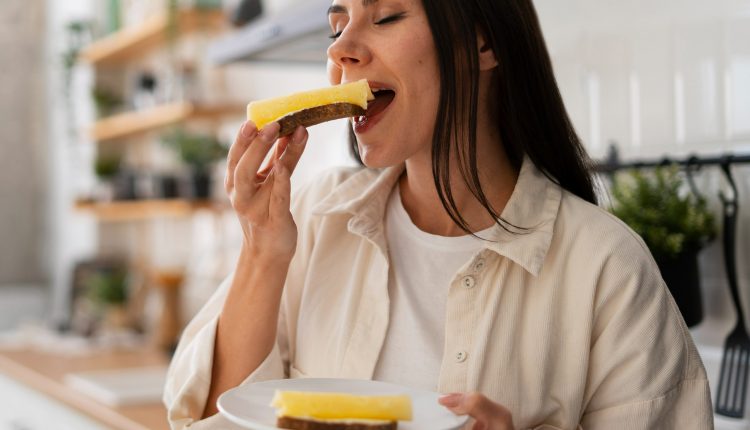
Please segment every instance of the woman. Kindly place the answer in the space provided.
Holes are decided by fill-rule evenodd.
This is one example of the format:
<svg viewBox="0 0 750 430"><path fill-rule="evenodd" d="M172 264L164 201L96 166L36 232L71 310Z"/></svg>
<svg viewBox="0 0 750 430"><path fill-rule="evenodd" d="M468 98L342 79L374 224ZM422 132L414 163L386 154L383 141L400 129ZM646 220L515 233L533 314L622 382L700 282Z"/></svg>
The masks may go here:
<svg viewBox="0 0 750 430"><path fill-rule="evenodd" d="M471 429L622 429L712 428L712 412L706 375L687 330L644 244L627 227L598 207L587 166L589 162L563 107L535 12L530 0L334 0L329 12L333 41L327 53L331 84L367 78L379 96L364 118L354 118L355 150L367 169L338 169L323 176L290 201L290 176L304 149L308 134L303 128L277 142L278 125L269 125L259 132L251 122L243 126L229 154L226 187L244 231L243 249L235 270L186 329L171 366L165 397L172 428L224 428L229 426L216 412L216 398L239 384L271 379L308 376L380 379L446 393L440 402L455 413L471 415ZM267 168L260 165L272 147L275 155Z"/></svg>

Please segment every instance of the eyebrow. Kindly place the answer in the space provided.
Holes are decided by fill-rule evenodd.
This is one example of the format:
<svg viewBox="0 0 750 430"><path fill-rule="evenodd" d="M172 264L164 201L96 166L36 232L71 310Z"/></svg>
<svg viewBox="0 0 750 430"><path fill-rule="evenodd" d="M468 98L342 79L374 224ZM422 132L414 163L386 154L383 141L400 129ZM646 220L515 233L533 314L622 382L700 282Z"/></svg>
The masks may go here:
<svg viewBox="0 0 750 430"><path fill-rule="evenodd" d="M347 9L343 6L339 5L332 5L328 10L327 14L342 13L347 13ZM380 0L362 0L362 5L363 7L367 7L372 5L378 2Z"/></svg>

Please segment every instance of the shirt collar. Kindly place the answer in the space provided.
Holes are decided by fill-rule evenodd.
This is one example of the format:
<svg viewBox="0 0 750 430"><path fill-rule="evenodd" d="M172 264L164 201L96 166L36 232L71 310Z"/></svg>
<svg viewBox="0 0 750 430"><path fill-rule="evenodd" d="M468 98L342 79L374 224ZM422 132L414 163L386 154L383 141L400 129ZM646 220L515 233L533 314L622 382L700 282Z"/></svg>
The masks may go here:
<svg viewBox="0 0 750 430"><path fill-rule="evenodd" d="M326 215L347 213L352 215L352 224L359 226L365 232L372 231L382 222L390 193L406 167L402 165L381 169L362 169L351 176L340 184L327 196L312 209L315 215Z"/></svg>
<svg viewBox="0 0 750 430"><path fill-rule="evenodd" d="M551 243L554 227L562 197L562 188L553 182L540 171L529 158L525 156L514 190L501 215L505 228L498 225L494 227L485 247L514 261L534 276L538 276L540 272Z"/></svg>
<svg viewBox="0 0 750 430"><path fill-rule="evenodd" d="M490 250L517 263L534 276L538 276L551 243L554 226L562 196L562 189L538 170L531 160L525 157L513 192L501 215L505 228L497 225L491 230L485 248ZM337 186L332 192L313 208L313 214L326 215L347 213L352 215L349 225L350 231L371 238L381 227L389 195L404 170L404 164L380 170L364 169L356 173Z"/></svg>

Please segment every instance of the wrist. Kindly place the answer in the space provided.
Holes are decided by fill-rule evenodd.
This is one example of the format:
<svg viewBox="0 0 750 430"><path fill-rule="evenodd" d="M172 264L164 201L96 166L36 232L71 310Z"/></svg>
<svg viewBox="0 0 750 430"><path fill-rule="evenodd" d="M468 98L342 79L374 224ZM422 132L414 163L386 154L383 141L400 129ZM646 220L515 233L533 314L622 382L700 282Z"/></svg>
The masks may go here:
<svg viewBox="0 0 750 430"><path fill-rule="evenodd" d="M239 259L240 259L239 264L242 265L249 264L255 267L260 267L270 269L286 269L289 265L293 256L293 255L272 252L265 248L254 246L246 241L244 241L243 244Z"/></svg>

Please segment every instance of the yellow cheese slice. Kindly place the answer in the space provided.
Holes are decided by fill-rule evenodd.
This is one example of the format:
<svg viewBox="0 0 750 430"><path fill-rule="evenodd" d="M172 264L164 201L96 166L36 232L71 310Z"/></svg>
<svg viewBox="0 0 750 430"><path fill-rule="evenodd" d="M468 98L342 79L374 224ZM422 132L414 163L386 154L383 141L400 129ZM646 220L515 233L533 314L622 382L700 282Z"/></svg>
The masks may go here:
<svg viewBox="0 0 750 430"><path fill-rule="evenodd" d="M346 84L320 89L292 94L287 96L257 101L249 103L247 107L247 117L255 123L258 129L262 129L266 125L277 120L286 115L302 110L335 103L347 103L354 104L366 109L368 101L375 99L365 78L361 80Z"/></svg>
<svg viewBox="0 0 750 430"><path fill-rule="evenodd" d="M277 390L271 404L277 411L278 416L285 416L297 418L310 418L326 420L333 419L354 419L395 421L412 419L412 404L409 395L389 395L367 396L338 393L285 391Z"/></svg>

